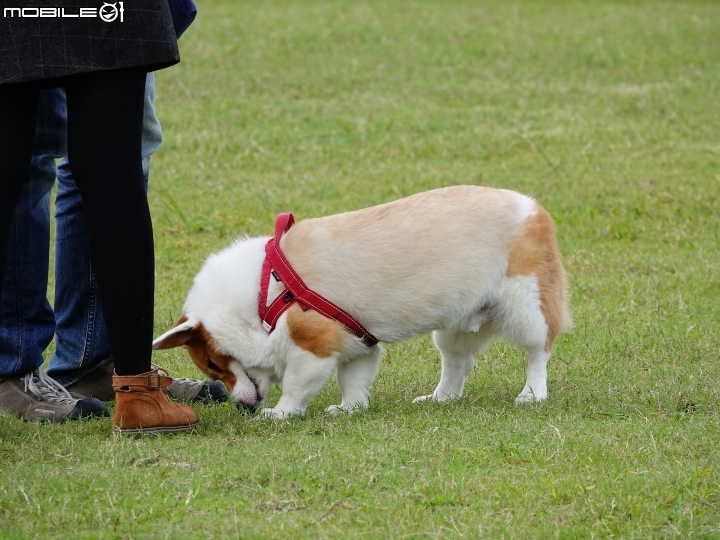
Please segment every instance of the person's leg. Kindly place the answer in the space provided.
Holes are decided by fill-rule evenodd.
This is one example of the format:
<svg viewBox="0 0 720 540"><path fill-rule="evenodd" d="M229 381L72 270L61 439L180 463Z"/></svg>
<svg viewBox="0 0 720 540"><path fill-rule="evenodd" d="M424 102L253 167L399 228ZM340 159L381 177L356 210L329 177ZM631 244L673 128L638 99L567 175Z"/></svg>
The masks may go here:
<svg viewBox="0 0 720 540"><path fill-rule="evenodd" d="M56 196L55 259L55 297L54 304L56 324L56 348L48 367L47 373L66 387L96 368L111 355L95 281L90 264L82 202L66 157L58 167L58 187Z"/></svg>
<svg viewBox="0 0 720 540"><path fill-rule="evenodd" d="M58 421L96 415L105 416L109 414L103 403L93 398L73 398L63 387L40 371L39 366L42 362L42 348L35 350L45 339L28 332L22 327L23 317L39 316L51 325L51 315L44 310L45 290L39 291L35 283L31 291L13 290L13 283L22 284L26 276L10 275L10 294L0 288L0 305L7 309L3 314L3 323L21 320L19 333L3 333L0 343L3 379L0 383L0 409L27 419ZM28 215L26 199L17 214L14 210L23 185L31 178L31 168L39 164L32 161L34 140L40 144L48 133L45 129L48 111L42 110L43 116L37 126L39 89L29 85L20 85L12 87L0 87L0 283L5 284L5 266L10 245L26 252L28 246L9 242L9 234L15 217L40 220L40 227L18 225L15 230L23 238L15 237L14 241L38 243L36 255L44 253L44 276L31 275L47 286L47 248L48 238L44 219L49 213L44 196L37 197L37 192L43 190L36 185L29 188L38 201L38 206ZM42 297L40 313L30 313L27 308L33 304L33 299L24 298L25 292ZM9 274L18 269L18 262L14 258ZM41 238L27 233L40 230ZM26 347L22 340L28 336L31 342ZM51 167L45 160L41 158L42 167Z"/></svg>
<svg viewBox="0 0 720 540"><path fill-rule="evenodd" d="M57 169L58 187L56 198L55 289L56 349L49 363L47 373L71 390L109 400L114 399L111 383L113 364L104 320L97 293L97 287L90 263L86 235L82 201L66 155ZM147 73L145 85L141 150L145 192L147 192L150 158L163 141L161 127L154 111L155 79L153 73ZM74 384L86 377L81 388L73 388Z"/></svg>
<svg viewBox="0 0 720 540"><path fill-rule="evenodd" d="M90 263L82 201L71 171L68 160L64 158L58 168L58 187L56 196L55 261L55 289L56 349L49 362L48 373L65 386L72 384L99 366L111 356L110 347L97 293L97 287Z"/></svg>
<svg viewBox="0 0 720 540"><path fill-rule="evenodd" d="M136 70L94 74L77 79L66 87L68 110L68 156L83 203L89 253L96 279L117 375L134 375L151 371L150 361L153 326L154 279L154 256L152 226L142 175L141 142L145 74Z"/></svg>
<svg viewBox="0 0 720 540"><path fill-rule="evenodd" d="M10 231L17 201L23 185L28 179L32 153L38 104L39 89L28 85L2 85L0 91L0 283L4 283L5 268L8 255ZM0 300L3 292L0 288Z"/></svg>
<svg viewBox="0 0 720 540"><path fill-rule="evenodd" d="M173 382L167 374L151 366L154 289L154 257L152 227L142 174L141 141L145 72L125 70L90 75L77 79L66 86L68 109L68 156L83 203L90 259L95 276L115 368L113 383L117 402L114 417L115 429L122 434L167 433L191 430L198 417L191 407L170 402L163 391Z"/></svg>
<svg viewBox="0 0 720 540"><path fill-rule="evenodd" d="M43 364L43 352L53 338L54 328L53 312L47 299L49 241L50 233L50 194L55 178L55 159L65 154L65 114L64 95L61 90L50 89L40 91L36 129L28 178L24 184L13 215L10 233L8 257L0 304L0 378L37 369Z"/></svg>

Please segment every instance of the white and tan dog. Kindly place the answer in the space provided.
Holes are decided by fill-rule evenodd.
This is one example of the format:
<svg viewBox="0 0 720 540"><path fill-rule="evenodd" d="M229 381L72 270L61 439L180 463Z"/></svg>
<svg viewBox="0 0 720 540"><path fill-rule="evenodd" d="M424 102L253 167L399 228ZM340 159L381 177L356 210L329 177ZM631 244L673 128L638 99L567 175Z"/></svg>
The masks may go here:
<svg viewBox="0 0 720 540"><path fill-rule="evenodd" d="M456 186L425 192L367 209L299 222L282 237L281 249L307 286L348 312L381 342L396 342L431 332L442 357L442 378L432 394L415 399L444 401L460 398L475 355L501 334L528 354L527 381L515 403L542 401L548 396L546 367L555 337L570 325L565 278L551 217L536 201L517 192L474 186ZM210 378L224 381L236 405L257 409L274 381L282 384L282 395L275 407L261 411L278 419L304 413L311 399L319 392L336 368L343 402L328 408L327 413L367 409L370 386L376 376L381 354L380 345L368 347L336 321L295 304L282 315L270 335L263 327L258 313L258 299L267 238L241 238L230 247L210 257L194 281L177 325L154 341L155 350L185 346L197 366ZM283 285L270 279L268 303L283 292Z"/></svg>

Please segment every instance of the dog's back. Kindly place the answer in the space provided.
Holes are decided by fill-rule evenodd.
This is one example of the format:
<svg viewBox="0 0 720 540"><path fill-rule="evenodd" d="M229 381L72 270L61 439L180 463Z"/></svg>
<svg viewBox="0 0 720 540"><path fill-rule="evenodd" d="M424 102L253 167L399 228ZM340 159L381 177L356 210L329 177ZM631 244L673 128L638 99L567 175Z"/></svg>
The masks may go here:
<svg viewBox="0 0 720 540"><path fill-rule="evenodd" d="M455 186L425 192L389 203L353 212L301 221L285 236L282 246L289 260L310 287L356 316L383 342L398 341L439 329L461 328L482 308L499 303L506 282L517 275L536 276L553 338L567 320L565 281L551 218L533 199L512 191L475 186Z"/></svg>

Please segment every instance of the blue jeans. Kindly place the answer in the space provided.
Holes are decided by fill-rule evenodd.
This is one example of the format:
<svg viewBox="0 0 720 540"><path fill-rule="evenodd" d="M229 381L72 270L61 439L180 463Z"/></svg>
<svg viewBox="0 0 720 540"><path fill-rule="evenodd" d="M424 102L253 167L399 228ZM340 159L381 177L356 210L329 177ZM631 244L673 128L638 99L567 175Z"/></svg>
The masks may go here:
<svg viewBox="0 0 720 540"><path fill-rule="evenodd" d="M0 379L23 375L40 367L43 362L43 352L56 335L56 350L49 363L48 374L64 385L72 384L107 360L111 354L88 253L82 202L67 159L65 94L62 89L41 90L35 144L29 179L23 188L13 219L6 274L0 304ZM142 146L143 168L147 188L150 157L162 142L162 132L152 104L155 92L154 76L149 72L146 83ZM58 181L56 200L56 242L54 311L47 299L50 223L50 195L56 176ZM57 168L55 159L63 158Z"/></svg>

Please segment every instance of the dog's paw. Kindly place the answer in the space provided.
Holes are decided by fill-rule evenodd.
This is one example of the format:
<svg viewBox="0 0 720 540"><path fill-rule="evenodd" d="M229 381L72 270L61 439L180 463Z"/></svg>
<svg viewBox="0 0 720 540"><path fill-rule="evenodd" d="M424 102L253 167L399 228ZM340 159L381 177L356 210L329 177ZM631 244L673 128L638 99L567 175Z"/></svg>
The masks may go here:
<svg viewBox="0 0 720 540"><path fill-rule="evenodd" d="M331 405L325 409L325 413L333 417L341 416L349 413L339 405Z"/></svg>
<svg viewBox="0 0 720 540"><path fill-rule="evenodd" d="M533 392L531 388L527 390L524 390L516 397L515 404L520 405L539 402L544 401L547 397L547 392L539 393Z"/></svg>
<svg viewBox="0 0 720 540"><path fill-rule="evenodd" d="M332 405L326 408L325 412L330 416L335 417L344 415L349 414L353 414L358 413L364 411L367 407L360 404L350 406L336 405Z"/></svg>
<svg viewBox="0 0 720 540"><path fill-rule="evenodd" d="M419 403L427 401L438 402L438 403L451 402L459 400L461 396L456 394L438 394L436 391L432 394L418 397L413 400L413 403Z"/></svg>
<svg viewBox="0 0 720 540"><path fill-rule="evenodd" d="M291 412L280 410L275 409L277 408L263 408L257 413L256 419L265 419L278 420L289 419L293 417L298 415L299 413L295 412Z"/></svg>
<svg viewBox="0 0 720 540"><path fill-rule="evenodd" d="M272 408L261 408L257 413L254 418L254 419L258 421L270 419L273 419L274 417Z"/></svg>

